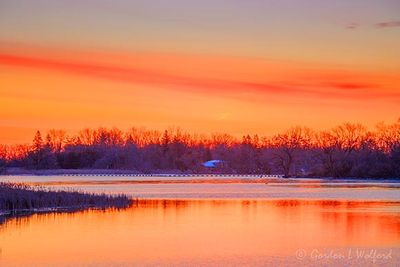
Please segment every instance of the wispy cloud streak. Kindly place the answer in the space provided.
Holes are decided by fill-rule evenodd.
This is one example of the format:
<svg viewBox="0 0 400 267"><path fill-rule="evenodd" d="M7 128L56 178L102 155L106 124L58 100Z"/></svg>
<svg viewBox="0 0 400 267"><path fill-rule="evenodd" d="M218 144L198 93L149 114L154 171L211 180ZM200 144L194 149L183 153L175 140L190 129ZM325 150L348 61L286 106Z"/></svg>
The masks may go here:
<svg viewBox="0 0 400 267"><path fill-rule="evenodd" d="M259 96L265 94L288 95L299 95L321 97L346 98L351 97L369 98L380 97L400 97L400 93L393 93L389 94L380 90L380 85L378 84L366 81L360 81L360 79L328 77L320 77L320 73L308 73L312 78L308 82L304 82L305 77L290 77L290 73L286 75L285 80L279 81L266 81L243 79L238 78L232 73L230 78L223 77L219 78L211 78L199 73L194 76L184 74L169 72L164 69L146 69L141 66L137 67L105 62L91 62L74 59L69 60L41 57L35 57L28 55L23 55L8 53L0 53L0 65L8 66L29 68L60 72L96 79L105 79L116 82L120 82L136 84L145 84L171 88L179 90L192 90L214 94L249 94ZM171 68L173 68L173 62L171 62Z"/></svg>
<svg viewBox="0 0 400 267"><path fill-rule="evenodd" d="M387 28L396 27L400 27L400 20L396 20L398 21L389 21L377 23L374 25L379 28Z"/></svg>

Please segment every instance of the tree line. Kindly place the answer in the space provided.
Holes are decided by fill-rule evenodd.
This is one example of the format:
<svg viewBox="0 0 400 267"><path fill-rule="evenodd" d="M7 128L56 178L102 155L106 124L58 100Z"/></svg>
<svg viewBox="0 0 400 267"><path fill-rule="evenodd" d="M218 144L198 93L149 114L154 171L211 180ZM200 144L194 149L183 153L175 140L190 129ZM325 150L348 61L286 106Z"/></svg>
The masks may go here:
<svg viewBox="0 0 400 267"><path fill-rule="evenodd" d="M43 136L41 132L37 131L30 145L0 145L0 170L15 167L30 169L103 169L128 170L139 173L220 173L243 174L283 174L289 177L374 177L379 178L400 177L400 119L390 124L380 123L372 131L357 123L344 123L331 129L322 131L314 131L308 128L297 126L270 137L254 135L245 135L240 139L228 134L195 135L184 132L179 129L170 129L163 131L149 130L142 128L133 128L125 132L115 128L84 129L73 135L69 135L63 130L51 130ZM202 163L214 159L222 160L216 168L205 168Z"/></svg>

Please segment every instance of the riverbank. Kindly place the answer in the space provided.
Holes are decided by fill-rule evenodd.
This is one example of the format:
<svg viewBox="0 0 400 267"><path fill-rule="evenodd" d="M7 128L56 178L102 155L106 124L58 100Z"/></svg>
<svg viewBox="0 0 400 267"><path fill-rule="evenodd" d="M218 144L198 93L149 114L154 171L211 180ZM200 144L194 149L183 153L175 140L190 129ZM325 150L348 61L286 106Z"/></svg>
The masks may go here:
<svg viewBox="0 0 400 267"><path fill-rule="evenodd" d="M79 210L91 208L97 208L101 209L108 208L123 208L127 207L131 204L132 200L126 196L122 195L115 195L111 196L104 194L94 194L60 190L58 191L52 191L39 187L33 187L21 184L4 183L0 183L0 216L10 216L22 214L44 212L66 211Z"/></svg>

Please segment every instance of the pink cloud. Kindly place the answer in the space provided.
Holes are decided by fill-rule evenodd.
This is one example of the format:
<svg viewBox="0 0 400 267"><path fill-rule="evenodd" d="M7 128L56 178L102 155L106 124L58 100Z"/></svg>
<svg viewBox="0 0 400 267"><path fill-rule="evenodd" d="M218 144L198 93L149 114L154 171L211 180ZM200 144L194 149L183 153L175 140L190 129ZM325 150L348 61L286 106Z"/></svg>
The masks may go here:
<svg viewBox="0 0 400 267"><path fill-rule="evenodd" d="M377 23L374 25L379 28L385 28L396 27L400 27L400 20L396 21L389 21Z"/></svg>
<svg viewBox="0 0 400 267"><path fill-rule="evenodd" d="M357 23L351 22L353 23L349 23L344 27L347 29L353 30L358 28L360 25Z"/></svg>

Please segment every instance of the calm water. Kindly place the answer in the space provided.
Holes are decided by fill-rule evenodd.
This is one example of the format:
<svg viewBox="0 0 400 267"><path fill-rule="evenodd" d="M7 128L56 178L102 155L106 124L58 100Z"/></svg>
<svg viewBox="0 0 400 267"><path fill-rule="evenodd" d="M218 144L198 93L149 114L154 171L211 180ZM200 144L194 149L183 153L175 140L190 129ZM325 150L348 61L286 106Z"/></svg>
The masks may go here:
<svg viewBox="0 0 400 267"><path fill-rule="evenodd" d="M181 182L139 182L124 178L97 179L93 177L77 177L72 183L53 177L44 177L31 181L32 177L26 176L12 179L26 182L34 182L52 189L66 188L94 192L118 193L123 192L142 200L136 201L129 209L104 211L92 210L74 213L40 214L27 217L10 219L0 226L0 266L202 266L400 266L400 188L393 182L361 182L344 181L338 182L315 180L303 180L265 183L226 181L205 183Z"/></svg>
<svg viewBox="0 0 400 267"><path fill-rule="evenodd" d="M134 198L157 199L295 199L318 200L322 199L343 200L377 200L400 201L400 183L392 180L384 181L362 180L358 181L350 180L297 179L276 179L234 178L180 177L150 177L98 176L2 176L0 181L16 182L44 186L53 190L61 189L74 190L97 193L118 194L124 193Z"/></svg>

